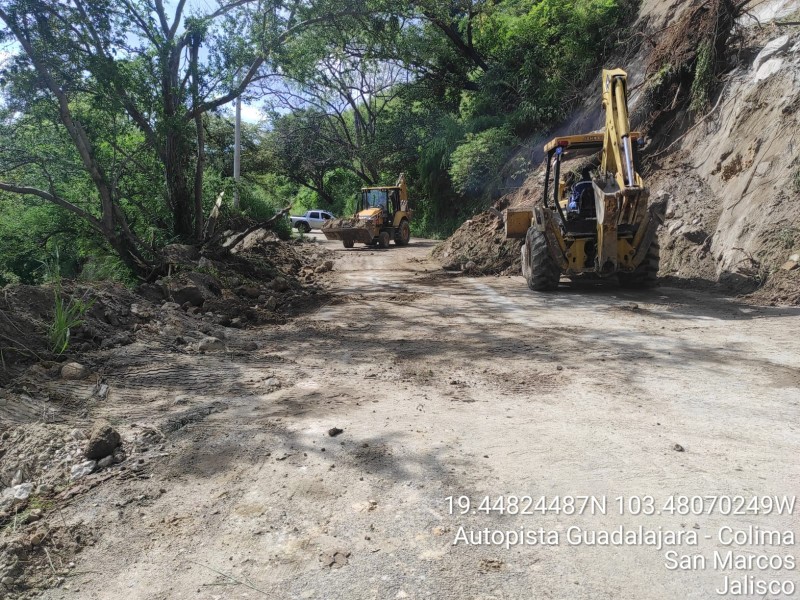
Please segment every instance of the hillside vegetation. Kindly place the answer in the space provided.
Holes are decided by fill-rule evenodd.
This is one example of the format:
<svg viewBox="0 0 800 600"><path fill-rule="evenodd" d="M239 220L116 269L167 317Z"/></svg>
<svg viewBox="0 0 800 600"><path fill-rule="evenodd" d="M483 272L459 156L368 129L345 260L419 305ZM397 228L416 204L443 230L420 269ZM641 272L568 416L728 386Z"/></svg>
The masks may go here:
<svg viewBox="0 0 800 600"><path fill-rule="evenodd" d="M38 282L46 276L41 264L58 256L62 273L90 278L152 279L164 269L160 248L171 242L207 243L207 219L214 202L224 190L223 215L229 219L264 219L291 202L297 213L314 206L347 213L360 186L391 183L404 171L420 208L417 234L446 234L522 178L529 164L518 152L527 138L563 118L579 99L583 86L606 54L617 47L636 4L628 0L536 0L396 3L341 0L290 4L266 1L224 2L204 12L190 4L171 8L145 2L75 2L3 0L0 4L0 35L4 44L0 136L0 282ZM233 101L240 96L265 117L243 127L242 181L233 182ZM232 201L236 187L241 199L237 208Z"/></svg>

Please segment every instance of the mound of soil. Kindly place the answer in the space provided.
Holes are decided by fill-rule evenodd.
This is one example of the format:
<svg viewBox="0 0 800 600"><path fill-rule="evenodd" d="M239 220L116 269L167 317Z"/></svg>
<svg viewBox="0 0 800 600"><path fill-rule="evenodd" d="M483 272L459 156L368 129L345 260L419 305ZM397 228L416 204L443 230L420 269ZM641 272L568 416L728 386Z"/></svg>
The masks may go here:
<svg viewBox="0 0 800 600"><path fill-rule="evenodd" d="M32 286L28 285L6 286L0 299L0 340L4 365L0 372L0 383L6 383L15 371L15 367L37 361L54 359L48 332L53 321L57 289L52 285ZM130 334L137 319L131 312L131 305L142 300L133 291L120 284L109 283L91 284L63 281L60 294L66 303L78 300L88 307L81 324L71 329L69 351L65 356L102 346L120 345L130 338Z"/></svg>
<svg viewBox="0 0 800 600"><path fill-rule="evenodd" d="M530 207L541 200L544 183L544 167L533 172L519 188L503 196L488 210L473 217L456 230L449 238L434 248L431 256L447 270L466 270L472 275L516 275L521 273L521 254L522 240L505 238L505 209L511 208Z"/></svg>
<svg viewBox="0 0 800 600"><path fill-rule="evenodd" d="M796 306L800 305L800 269L795 268L794 270L788 271L781 269L771 275L763 287L746 297L746 299L758 304L764 304L772 306L791 305Z"/></svg>
<svg viewBox="0 0 800 600"><path fill-rule="evenodd" d="M485 274L514 274L520 271L520 257L521 240L506 239L502 214L496 209L484 212L467 221L449 238L435 248L432 255L446 270L463 270L472 275Z"/></svg>
<svg viewBox="0 0 800 600"><path fill-rule="evenodd" d="M218 409L214 402L182 411L180 405L222 392L244 394L281 385L263 367L267 362L258 335L246 330L250 324L282 323L326 298L318 282L335 264L315 242L282 242L261 234L240 245L235 255L219 249L202 254L189 248L173 248L168 254L171 273L152 284L144 284L133 290L117 284L62 281L61 292L65 299L80 299L89 305L81 325L73 328L69 349L62 356L54 356L47 336L54 310L54 286L8 286L0 297L0 334L3 362L0 374L0 526L0 590L17 598L35 597L43 589L67 585L76 554L96 538L95 531L67 526L53 508L109 480L136 481L150 477L146 472L155 456L163 456L165 435ZM226 362L231 355L245 356L244 361L262 365L256 377L245 377L237 370L229 370ZM137 406L159 403L161 419L148 418L146 427L136 422ZM164 402L163 389L183 389L187 393ZM101 406L108 421L96 421L94 415Z"/></svg>
<svg viewBox="0 0 800 600"><path fill-rule="evenodd" d="M239 327L268 323L280 323L318 303L324 295L315 282L328 258L326 252L312 243L284 242L268 236L248 244L235 254L215 250L194 256L185 250L171 265L171 274L156 281L130 289L120 284L65 281L61 283L61 295L66 302L81 301L88 307L80 325L71 328L69 347L63 355L54 356L48 333L54 318L56 289L51 285L33 286L27 285L7 286L0 297L0 384L7 384L31 363L70 360L90 350L126 345L135 341L139 330L154 319L164 307L173 307L191 318L217 325Z"/></svg>

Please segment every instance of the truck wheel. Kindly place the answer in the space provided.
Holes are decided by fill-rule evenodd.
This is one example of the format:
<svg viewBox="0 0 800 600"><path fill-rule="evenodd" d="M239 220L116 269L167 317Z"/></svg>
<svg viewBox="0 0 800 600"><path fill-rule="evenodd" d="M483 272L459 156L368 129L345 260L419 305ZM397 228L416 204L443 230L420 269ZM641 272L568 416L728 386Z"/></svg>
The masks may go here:
<svg viewBox="0 0 800 600"><path fill-rule="evenodd" d="M301 232L306 233L310 232L311 228L307 222L303 221L299 221L296 225L296 229Z"/></svg>
<svg viewBox="0 0 800 600"><path fill-rule="evenodd" d="M353 248L354 244L354 241L352 240L343 240L343 246L348 249Z"/></svg>
<svg viewBox="0 0 800 600"><path fill-rule="evenodd" d="M408 220L403 219L400 224L395 234L395 245L404 246L408 244L410 240L410 228Z"/></svg>
<svg viewBox="0 0 800 600"><path fill-rule="evenodd" d="M390 238L389 233L386 231L381 231L378 238L378 244L380 248L389 248Z"/></svg>
<svg viewBox="0 0 800 600"><path fill-rule="evenodd" d="M660 249L658 239L654 239L649 248L643 261L634 271L625 273L621 272L618 275L619 285L624 288L641 289L653 287L657 284L657 279L660 263Z"/></svg>
<svg viewBox="0 0 800 600"><path fill-rule="evenodd" d="M530 290L539 291L555 290L559 286L560 270L551 253L544 232L534 227L529 227L522 251L522 270Z"/></svg>

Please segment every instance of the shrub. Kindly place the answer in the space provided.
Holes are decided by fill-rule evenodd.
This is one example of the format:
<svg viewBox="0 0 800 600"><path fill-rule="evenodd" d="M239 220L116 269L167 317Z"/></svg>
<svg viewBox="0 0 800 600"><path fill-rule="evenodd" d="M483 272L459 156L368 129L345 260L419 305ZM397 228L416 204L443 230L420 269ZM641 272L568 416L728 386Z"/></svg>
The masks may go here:
<svg viewBox="0 0 800 600"><path fill-rule="evenodd" d="M474 134L467 134L465 142L458 146L452 154L449 172L452 180L454 189L459 193L472 198L490 198L496 195L502 182L502 178L500 172L516 140L512 134L504 127L496 127Z"/></svg>

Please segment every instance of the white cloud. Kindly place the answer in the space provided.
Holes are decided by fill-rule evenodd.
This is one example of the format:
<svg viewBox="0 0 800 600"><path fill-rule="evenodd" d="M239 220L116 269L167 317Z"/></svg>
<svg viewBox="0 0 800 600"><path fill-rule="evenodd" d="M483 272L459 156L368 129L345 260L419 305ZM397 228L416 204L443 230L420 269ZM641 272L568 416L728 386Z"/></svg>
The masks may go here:
<svg viewBox="0 0 800 600"><path fill-rule="evenodd" d="M256 106L250 105L243 103L241 107L241 112L242 120L246 122L253 123L257 123L264 119L266 115Z"/></svg>

